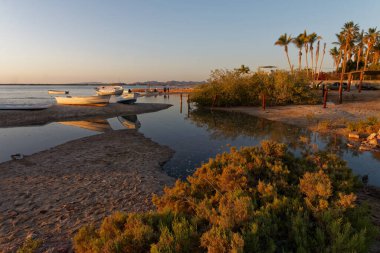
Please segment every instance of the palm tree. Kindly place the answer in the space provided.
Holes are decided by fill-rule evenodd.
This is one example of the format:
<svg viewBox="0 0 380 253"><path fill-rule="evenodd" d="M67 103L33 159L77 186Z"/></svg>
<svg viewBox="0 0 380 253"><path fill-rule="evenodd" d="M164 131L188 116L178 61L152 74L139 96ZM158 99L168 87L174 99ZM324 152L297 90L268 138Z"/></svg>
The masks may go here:
<svg viewBox="0 0 380 253"><path fill-rule="evenodd" d="M288 46L292 41L291 35L288 36L286 32L285 34L281 35L277 41L276 40L275 45L282 46L283 46L285 51L286 55L290 68L290 69L293 74L293 66L291 64L290 59L288 53Z"/></svg>
<svg viewBox="0 0 380 253"><path fill-rule="evenodd" d="M319 74L320 74L323 62L326 50L326 43L324 43L323 52L321 61L317 76L317 81L319 78Z"/></svg>
<svg viewBox="0 0 380 253"><path fill-rule="evenodd" d="M235 70L241 74L248 74L250 71L249 67L244 65L244 64L239 67L241 68L235 69Z"/></svg>
<svg viewBox="0 0 380 253"><path fill-rule="evenodd" d="M378 63L380 59L380 41L379 39L377 43L373 48L373 54L374 52L373 62L371 63L375 64L379 64Z"/></svg>
<svg viewBox="0 0 380 253"><path fill-rule="evenodd" d="M362 30L361 33L358 34L356 41L357 45L356 44L357 56L357 64L356 69L358 72L359 68L359 65L361 61L362 55L364 44L364 30Z"/></svg>
<svg viewBox="0 0 380 253"><path fill-rule="evenodd" d="M338 69L340 61L340 54L341 56L339 49L338 51L337 47L335 47L331 49L330 50L329 52L332 57L333 57L334 63L335 69L336 67L336 72L338 72Z"/></svg>
<svg viewBox="0 0 380 253"><path fill-rule="evenodd" d="M377 42L378 38L380 35L379 31L377 31L377 28L369 28L367 33L366 31L364 38L364 41L367 47L366 53L364 66L364 70L366 70L368 66L367 67L368 62L369 54L371 51L376 42Z"/></svg>
<svg viewBox="0 0 380 253"><path fill-rule="evenodd" d="M309 36L308 37L307 33L305 29L304 32L301 37L304 42L304 48L305 52L306 62L307 76L308 74L309 67L308 64L308 56L309 46L308 42Z"/></svg>
<svg viewBox="0 0 380 253"><path fill-rule="evenodd" d="M301 71L302 65L302 49L304 45L305 44L301 33L300 35L299 35L292 40L293 44L299 49L298 57L299 55L298 63L299 61L299 71Z"/></svg>
<svg viewBox="0 0 380 253"><path fill-rule="evenodd" d="M311 58L311 64L312 76L314 71L314 67L313 50L314 50L313 45L316 41L321 39L320 35L319 37L315 32L312 33L308 35L308 40L310 52Z"/></svg>
<svg viewBox="0 0 380 253"><path fill-rule="evenodd" d="M347 61L349 60L348 56L353 54L349 51L352 46L353 43L357 37L359 33L359 24L354 24L353 20L349 22L345 23L342 29L340 34L344 41L343 61L340 81L339 92L339 103L342 103L342 93L343 89L342 88L343 80L346 69Z"/></svg>

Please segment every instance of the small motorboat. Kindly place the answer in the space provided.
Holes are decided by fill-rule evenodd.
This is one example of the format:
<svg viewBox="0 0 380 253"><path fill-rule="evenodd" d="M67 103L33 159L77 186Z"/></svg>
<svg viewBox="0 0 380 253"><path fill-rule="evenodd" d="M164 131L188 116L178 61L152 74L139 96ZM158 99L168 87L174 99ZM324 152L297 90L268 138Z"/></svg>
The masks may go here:
<svg viewBox="0 0 380 253"><path fill-rule="evenodd" d="M55 97L57 104L72 105L104 105L109 103L110 96L72 96L68 96L64 97Z"/></svg>
<svg viewBox="0 0 380 253"><path fill-rule="evenodd" d="M57 95L62 95L69 94L69 91L57 90L48 90L48 94Z"/></svg>
<svg viewBox="0 0 380 253"><path fill-rule="evenodd" d="M138 97L139 97L139 93L132 93L124 92L121 96L117 96L116 98L116 102L119 103L127 104L131 104L136 102Z"/></svg>
<svg viewBox="0 0 380 253"><path fill-rule="evenodd" d="M100 95L122 95L124 90L124 88L120 86L100 86L95 88L97 94Z"/></svg>

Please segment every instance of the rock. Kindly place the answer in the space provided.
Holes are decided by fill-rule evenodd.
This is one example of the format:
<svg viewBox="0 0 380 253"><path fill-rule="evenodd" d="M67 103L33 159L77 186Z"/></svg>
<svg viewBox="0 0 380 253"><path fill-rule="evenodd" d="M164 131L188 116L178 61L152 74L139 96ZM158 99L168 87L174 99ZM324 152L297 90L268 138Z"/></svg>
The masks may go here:
<svg viewBox="0 0 380 253"><path fill-rule="evenodd" d="M348 137L351 138L356 139L360 139L360 135L358 133L354 132L350 133L349 133Z"/></svg>
<svg viewBox="0 0 380 253"><path fill-rule="evenodd" d="M367 140L369 140L376 139L376 135L378 134L375 133L370 134L367 138Z"/></svg>

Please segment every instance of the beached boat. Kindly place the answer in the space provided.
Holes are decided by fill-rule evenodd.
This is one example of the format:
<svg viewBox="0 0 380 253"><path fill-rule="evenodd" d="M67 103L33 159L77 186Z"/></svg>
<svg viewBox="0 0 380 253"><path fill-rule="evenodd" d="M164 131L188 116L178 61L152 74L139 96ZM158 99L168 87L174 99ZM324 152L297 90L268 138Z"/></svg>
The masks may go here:
<svg viewBox="0 0 380 253"><path fill-rule="evenodd" d="M48 90L48 94L58 95L62 95L69 94L69 91L57 90Z"/></svg>
<svg viewBox="0 0 380 253"><path fill-rule="evenodd" d="M0 104L0 110L41 110L46 109L52 106L52 104Z"/></svg>
<svg viewBox="0 0 380 253"><path fill-rule="evenodd" d="M124 90L124 88L120 86L100 86L95 88L97 94L100 95L122 95Z"/></svg>
<svg viewBox="0 0 380 253"><path fill-rule="evenodd" d="M131 104L136 102L138 97L139 97L139 93L131 93L125 92L121 95L116 97L116 102L119 103L127 104Z"/></svg>
<svg viewBox="0 0 380 253"><path fill-rule="evenodd" d="M71 96L67 96L65 97L55 97L57 104L74 105L101 105L108 104L109 102L110 96L77 96L73 97Z"/></svg>

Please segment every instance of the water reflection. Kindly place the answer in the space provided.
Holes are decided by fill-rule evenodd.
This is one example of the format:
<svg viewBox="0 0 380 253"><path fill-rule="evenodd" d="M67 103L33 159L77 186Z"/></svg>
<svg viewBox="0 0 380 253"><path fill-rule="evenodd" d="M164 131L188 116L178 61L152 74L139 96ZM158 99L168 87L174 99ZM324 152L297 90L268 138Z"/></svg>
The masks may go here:
<svg viewBox="0 0 380 253"><path fill-rule="evenodd" d="M66 121L58 122L58 123L69 126L77 127L93 131L100 132L104 132L112 130L112 129L107 120L105 119L91 119L91 120L71 121Z"/></svg>

